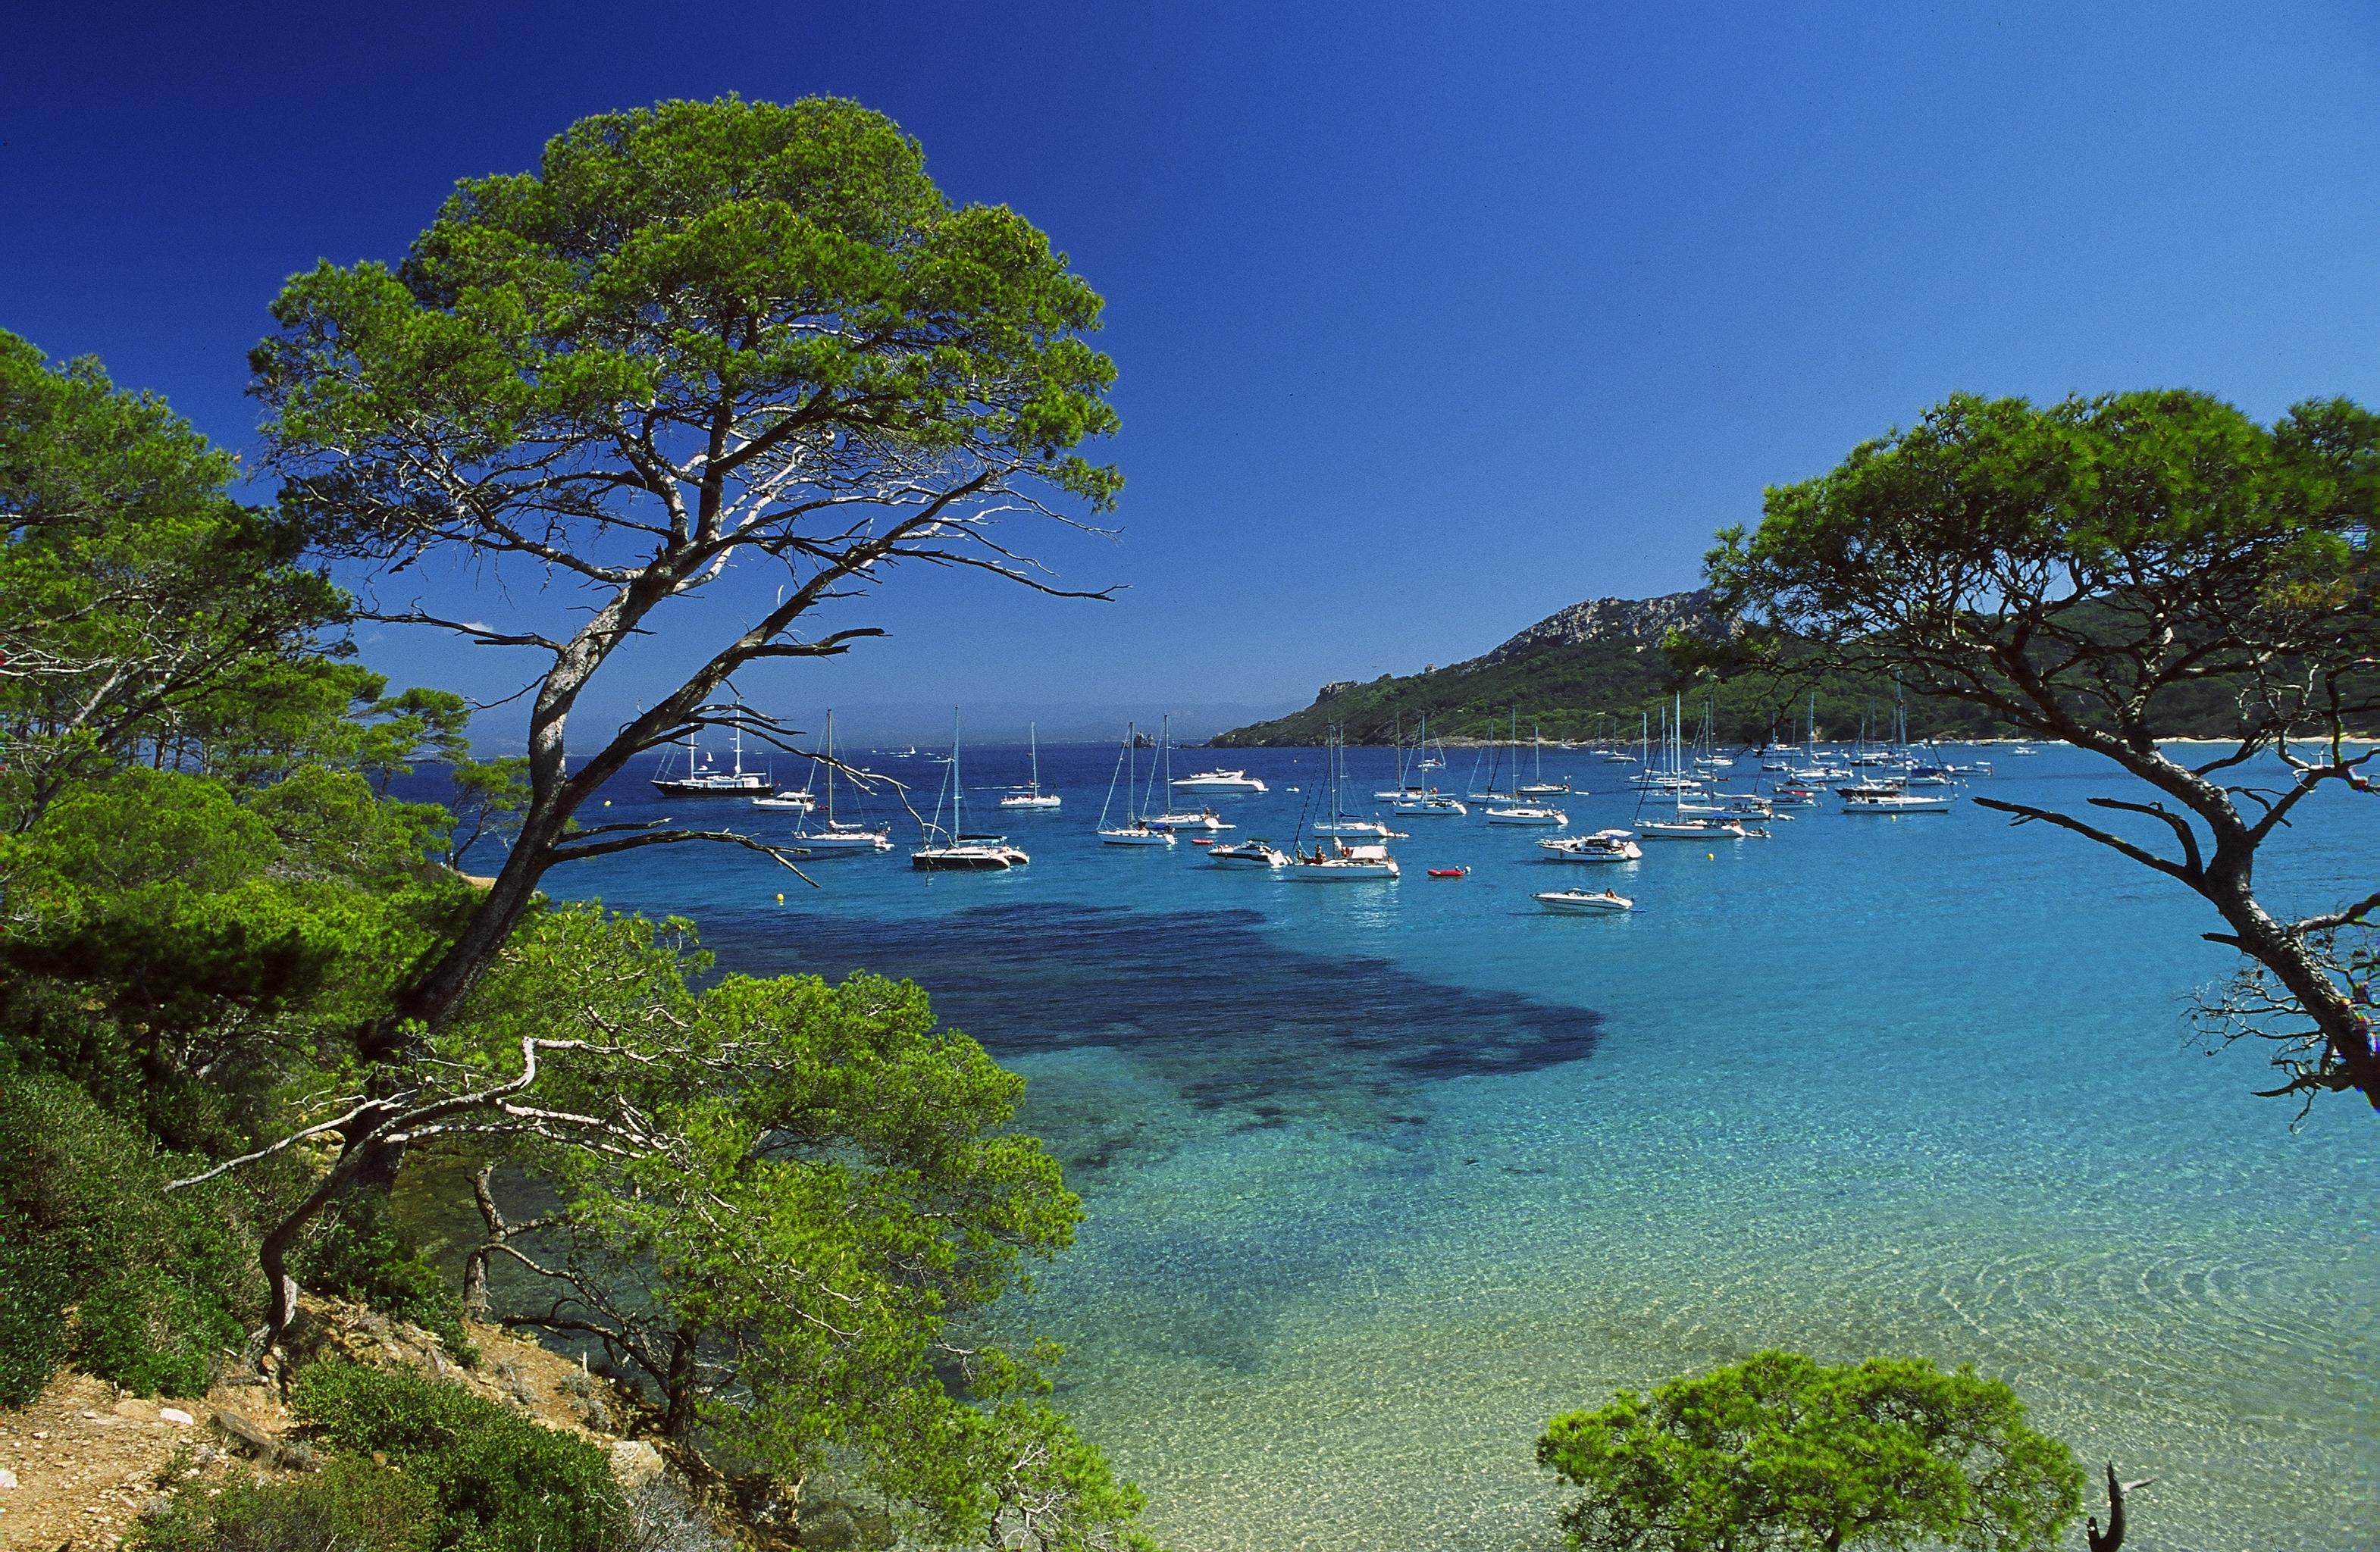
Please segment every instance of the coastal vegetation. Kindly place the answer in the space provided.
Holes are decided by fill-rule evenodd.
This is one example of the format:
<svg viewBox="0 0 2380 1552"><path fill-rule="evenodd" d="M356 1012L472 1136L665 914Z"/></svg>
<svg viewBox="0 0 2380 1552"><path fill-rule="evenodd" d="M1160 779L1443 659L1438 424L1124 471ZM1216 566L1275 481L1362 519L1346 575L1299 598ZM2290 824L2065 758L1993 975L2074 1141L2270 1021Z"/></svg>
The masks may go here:
<svg viewBox="0 0 2380 1552"><path fill-rule="evenodd" d="M2204 936L2240 951L2248 967L2201 1008L2214 1038L2269 1041L2282 1096L2355 1092L2380 1107L2380 1042L2375 1042L2373 919L2380 891L2297 918L2275 915L2256 891L2257 853L2325 790L2371 796L2374 749L2350 741L2380 710L2380 612L2374 610L2374 521L2380 513L2380 416L2343 398L2301 403L2270 428L2202 393L2142 392L2035 405L1957 395L1931 408L1911 428L1862 445L1828 475L1767 491L1758 528L1724 530L1707 563L1716 602L1745 627L1719 648L1681 647L1718 669L1776 677L1893 672L1923 696L2098 755L2150 789L2146 797L2093 796L2093 815L1978 795L1978 805L2077 834L2192 891L2216 909L2224 929ZM2195 752L2162 742L2196 731L2177 704L2224 706L2218 746ZM2278 782L2251 762L2278 762Z"/></svg>
<svg viewBox="0 0 2380 1552"><path fill-rule="evenodd" d="M2005 1384L1916 1360L1872 1359L1857 1364L1825 1365L1799 1353L1770 1351L1701 1376L1668 1380L1646 1396L1624 1389L1606 1407L1555 1417L1537 1443L1537 1461L1583 1492L1560 1513L1569 1544L1586 1552L1688 1552L1717 1547L1819 1552L1936 1545L1991 1552L2048 1552L2080 1512L2082 1473L2068 1448L2027 1426L2024 1407Z"/></svg>
<svg viewBox="0 0 2380 1552"><path fill-rule="evenodd" d="M712 725L786 747L795 732L742 706L730 677L749 663L836 654L877 628L804 629L818 606L882 586L906 563L970 569L1062 593L994 525L1019 509L1075 524L1112 501L1118 477L1073 450L1111 428L1095 293L1013 212L946 201L896 126L849 103L750 103L729 98L584 120L553 141L538 174L465 182L401 264L319 269L291 281L253 362L278 502L243 505L237 466L154 399L0 336L0 917L1 1310L6 1400L22 1402L68 1362L139 1393L195 1393L227 1372L272 1378L345 1464L314 1482L181 1510L160 1545L294 1545L316 1532L372 1546L611 1546L617 1528L570 1449L516 1437L432 1387L335 1376L285 1346L305 1294L339 1294L428 1330L456 1364L474 1362L463 1314L569 1338L629 1388L633 1429L664 1440L692 1468L761 1481L789 1534L826 1485L877 1495L909 1534L935 1542L1132 1549L1142 1499L1049 1404L1053 1345L987 1336L989 1306L1070 1241L1079 1208L1042 1145L1011 1127L1022 1085L901 982L713 976L689 927L555 903L539 884L560 863L696 840L763 847L727 829L577 824L577 807L632 756ZM527 757L471 760L462 697L388 684L351 662L345 632L359 621L444 628L531 665ZM435 555L580 588L585 614L465 622L370 603L372 576ZM573 707L622 643L661 631L698 665L637 720L563 758ZM686 601L771 569L785 585L775 607L707 641ZM417 1226L456 1207L486 1226L459 1269L424 1248ZM445 802L400 801L391 779L424 762L444 772ZM477 841L508 842L492 881L457 871ZM546 1506L546 1521L497 1501L516 1486Z"/></svg>

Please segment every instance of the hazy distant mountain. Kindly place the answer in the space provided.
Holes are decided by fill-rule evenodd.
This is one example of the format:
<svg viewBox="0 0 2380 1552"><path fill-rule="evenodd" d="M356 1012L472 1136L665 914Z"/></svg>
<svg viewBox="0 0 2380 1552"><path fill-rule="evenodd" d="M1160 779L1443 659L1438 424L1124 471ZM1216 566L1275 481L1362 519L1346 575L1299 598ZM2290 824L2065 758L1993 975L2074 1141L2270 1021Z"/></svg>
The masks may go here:
<svg viewBox="0 0 2380 1552"><path fill-rule="evenodd" d="M1164 714L1172 713L1174 741L1184 744L1207 741L1220 730L1293 709L1294 703L1285 701L1171 703L1153 698L1143 702L977 702L959 705L962 736L969 746L1022 745L1036 722L1043 744L1115 743L1129 720L1154 733ZM854 750L915 745L924 749L946 748L951 736L953 707L949 702L839 704L834 710L837 746ZM520 737L500 735L474 739L480 756L522 752ZM793 713L796 726L817 733L820 713ZM719 734L706 735L703 746L725 753L728 736Z"/></svg>

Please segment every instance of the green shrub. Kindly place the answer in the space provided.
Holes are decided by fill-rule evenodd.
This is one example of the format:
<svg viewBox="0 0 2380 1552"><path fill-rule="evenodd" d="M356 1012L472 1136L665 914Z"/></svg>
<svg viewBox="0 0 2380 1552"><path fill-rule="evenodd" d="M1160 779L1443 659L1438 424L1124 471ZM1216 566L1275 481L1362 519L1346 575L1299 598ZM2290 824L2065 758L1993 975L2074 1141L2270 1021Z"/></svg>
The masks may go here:
<svg viewBox="0 0 2380 1552"><path fill-rule="evenodd" d="M0 1397L29 1398L67 1360L140 1393L203 1390L212 1364L239 1346L248 1320L259 1313L262 1289L254 1269L255 1235L240 1213L237 1188L227 1183L168 1194L164 1188L183 1162L161 1152L139 1128L103 1112L78 1085L59 1078L21 1076L0 1081ZM62 1311L79 1305L70 1334Z"/></svg>
<svg viewBox="0 0 2380 1552"><path fill-rule="evenodd" d="M293 1270L302 1286L322 1293L354 1299L395 1319L410 1321L438 1335L458 1353L471 1348L463 1328L461 1300L429 1256L413 1244L392 1219L384 1194L358 1191L323 1214L313 1234L294 1260Z"/></svg>
<svg viewBox="0 0 2380 1552"><path fill-rule="evenodd" d="M0 1406L23 1406L34 1399L66 1358L66 1309L73 1300L73 1280L56 1246L32 1243L22 1223L0 1219Z"/></svg>
<svg viewBox="0 0 2380 1552"><path fill-rule="evenodd" d="M601 1453L578 1437L546 1428L452 1384L347 1364L324 1363L301 1372L293 1388L292 1411L317 1438L339 1450L376 1453L434 1493L439 1518L438 1546L462 1552L611 1552L628 1544L625 1503Z"/></svg>
<svg viewBox="0 0 2380 1552"><path fill-rule="evenodd" d="M429 1484L360 1458L343 1458L319 1473L269 1484L237 1482L212 1500L185 1489L167 1514L147 1524L136 1542L137 1552L426 1552L436 1548L439 1521L435 1492Z"/></svg>

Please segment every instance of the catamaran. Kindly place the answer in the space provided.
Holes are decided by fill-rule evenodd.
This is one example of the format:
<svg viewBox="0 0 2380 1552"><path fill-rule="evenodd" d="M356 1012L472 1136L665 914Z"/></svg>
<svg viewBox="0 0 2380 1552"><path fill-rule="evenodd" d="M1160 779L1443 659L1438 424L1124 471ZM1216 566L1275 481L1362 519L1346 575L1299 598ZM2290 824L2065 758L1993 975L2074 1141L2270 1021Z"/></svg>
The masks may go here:
<svg viewBox="0 0 2380 1552"><path fill-rule="evenodd" d="M888 826L872 827L857 821L838 820L835 812L834 780L835 767L832 740L832 709L828 709L819 762L823 773L826 814L824 829L816 831L805 825L794 837L797 845L813 852L889 851L892 846Z"/></svg>
<svg viewBox="0 0 2380 1552"><path fill-rule="evenodd" d="M924 823L924 843L912 854L913 867L922 870L1001 871L1029 863L1029 855L998 835L968 835L963 830L964 790L961 776L958 709L954 707L952 753L947 762L947 786L952 816L951 827L945 831L938 825L942 806L938 794L935 821ZM939 844L934 838L939 834L943 838Z"/></svg>
<svg viewBox="0 0 2380 1552"><path fill-rule="evenodd" d="M1129 723L1099 823L1098 833L1103 843L1121 846L1174 846L1176 838L1169 831L1153 828L1140 818L1140 800L1136 767L1136 751L1140 742L1135 724ZM1111 826L1109 817L1119 776L1123 778L1126 798L1126 813L1122 824Z"/></svg>
<svg viewBox="0 0 2380 1552"><path fill-rule="evenodd" d="M1062 799L1057 794L1042 792L1038 778L1038 722L1028 722L1028 735L1031 763L1031 774L1027 787L1022 792L1010 794L1000 800L999 807L1003 810L1055 810L1062 806Z"/></svg>
<svg viewBox="0 0 2380 1552"><path fill-rule="evenodd" d="M666 753L650 783L656 791L666 796L695 797L766 797L771 793L771 782L765 773L743 770L739 725L735 731L734 763L731 770L722 771L710 765L709 757L698 752L694 733L689 729L686 741L686 770L685 775L673 777L661 774L667 769L669 758Z"/></svg>

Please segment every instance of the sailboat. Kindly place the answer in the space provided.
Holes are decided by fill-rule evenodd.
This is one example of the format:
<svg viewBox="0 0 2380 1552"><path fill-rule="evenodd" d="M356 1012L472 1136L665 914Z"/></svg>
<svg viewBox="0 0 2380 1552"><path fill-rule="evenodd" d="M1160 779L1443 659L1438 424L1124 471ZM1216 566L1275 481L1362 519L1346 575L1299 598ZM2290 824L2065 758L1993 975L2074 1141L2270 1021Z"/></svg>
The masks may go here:
<svg viewBox="0 0 2380 1552"><path fill-rule="evenodd" d="M1668 788L1676 811L1670 819L1649 819L1642 817L1642 797L1635 830L1640 840L1686 841L1748 838L1749 833L1739 819L1721 814L1690 812L1686 800L1691 789L1682 784ZM1671 773L1681 772L1684 760L1682 730L1682 697L1665 727L1664 760Z"/></svg>
<svg viewBox="0 0 2380 1552"><path fill-rule="evenodd" d="M670 777L660 773L668 768L667 755L650 782L656 791L666 796L698 797L768 796L772 785L765 773L745 771L741 762L740 725L735 731L734 763L732 770L717 770L698 749L694 732L690 729L686 740L686 770L683 776Z"/></svg>
<svg viewBox="0 0 2380 1552"><path fill-rule="evenodd" d="M1533 721L1534 770L1532 782L1518 787L1517 792L1524 796L1546 796L1570 794L1572 791L1572 782L1566 779L1552 782L1545 782L1542 767L1543 742L1539 727Z"/></svg>
<svg viewBox="0 0 2380 1552"><path fill-rule="evenodd" d="M1004 810L1055 810L1062 805L1059 794L1042 792L1038 778L1038 722L1028 722L1028 735L1031 762L1031 775L1027 788L1024 792L1012 794L1000 799L999 807Z"/></svg>
<svg viewBox="0 0 2380 1552"><path fill-rule="evenodd" d="M1385 840L1392 833L1384 822L1354 818L1344 811L1340 805L1345 761L1343 731L1326 740L1326 760L1330 767L1329 779L1330 806L1324 817L1311 827L1318 836L1366 836Z"/></svg>
<svg viewBox="0 0 2380 1552"><path fill-rule="evenodd" d="M1281 875L1298 881L1315 882L1399 879L1400 867L1382 843L1352 845L1334 838L1318 842L1310 854L1300 843ZM1336 816L1339 812L1340 760L1330 758L1325 812ZM1335 730L1327 750L1334 755L1339 746Z"/></svg>
<svg viewBox="0 0 2380 1552"><path fill-rule="evenodd" d="M1097 832L1105 844L1141 846L1174 846L1175 839L1172 832L1152 828L1139 818L1140 800L1136 769L1136 751L1140 741L1135 725L1129 722L1114 776L1103 805ZM1109 818L1119 774L1123 777L1128 808L1123 824L1111 827Z"/></svg>
<svg viewBox="0 0 2380 1552"><path fill-rule="evenodd" d="M892 845L888 826L870 827L863 823L838 819L835 812L832 709L828 709L819 762L824 773L826 818L823 830L811 830L806 825L795 833L796 843L810 851L856 852L863 851L889 851Z"/></svg>
<svg viewBox="0 0 2380 1552"><path fill-rule="evenodd" d="M1510 801L1503 806L1489 807L1486 812L1487 822L1491 825L1549 828L1567 827L1568 816L1560 810L1550 806ZM1492 777L1488 796L1499 800L1516 799L1531 789L1518 786L1519 746L1517 737L1517 710L1515 707L1512 711L1510 746L1512 770L1508 781L1509 791L1501 794L1492 791Z"/></svg>
<svg viewBox="0 0 2380 1552"><path fill-rule="evenodd" d="M958 709L954 706L952 752L948 761L947 787L951 801L952 825L945 831L934 821L924 824L924 844L911 855L914 867L923 870L987 871L1005 870L1029 862L1028 855L1005 842L1004 837L965 834L963 828L964 788L961 776ZM936 821L940 819L941 805L938 797ZM943 838L939 845L934 840L938 833Z"/></svg>
<svg viewBox="0 0 2380 1552"><path fill-rule="evenodd" d="M1221 820L1211 807L1204 807L1196 812L1171 808L1158 815L1147 812L1148 805L1145 803L1141 823L1151 829L1168 831L1196 830L1214 831L1235 828ZM1160 745L1160 767L1164 778L1162 784L1170 801L1174 784L1171 777L1170 712L1162 717ZM1153 770L1150 798L1153 803L1158 783L1158 770Z"/></svg>

